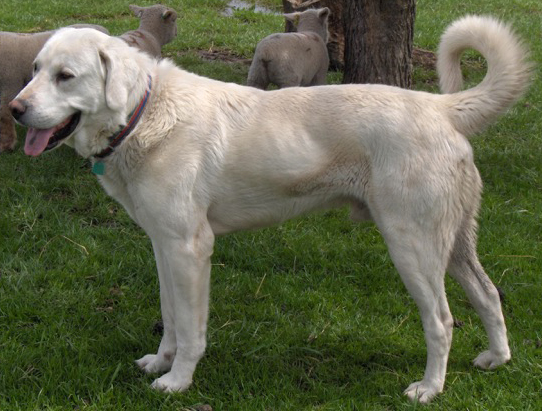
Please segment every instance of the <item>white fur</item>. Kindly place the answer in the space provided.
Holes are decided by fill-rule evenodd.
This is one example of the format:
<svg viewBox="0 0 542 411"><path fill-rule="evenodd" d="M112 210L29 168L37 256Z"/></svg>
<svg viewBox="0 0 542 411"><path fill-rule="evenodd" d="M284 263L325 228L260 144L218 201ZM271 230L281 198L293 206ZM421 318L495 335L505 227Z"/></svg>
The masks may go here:
<svg viewBox="0 0 542 411"><path fill-rule="evenodd" d="M29 106L20 121L29 127L51 127L80 109L82 122L67 142L87 158L106 147L108 135L117 129L143 96L150 74L153 80L148 105L135 131L105 160L106 174L98 179L110 195L119 201L152 239L159 274L164 336L156 354L143 356L137 363L148 373L166 373L154 381L153 387L167 392L188 389L197 363L205 350L211 262L215 235L271 225L312 210L349 203L354 218L372 218L381 231L397 270L420 310L428 352L425 376L404 391L409 397L426 403L443 389L452 334L452 320L444 290L445 270L460 282L481 317L489 337L489 350L479 355L474 364L489 369L508 361L510 354L498 293L478 261L476 250L476 217L480 203L481 183L466 136L485 125L512 104L528 86L529 70L525 55L509 29L490 18L469 17L453 25L443 37L440 58L449 62L439 66L443 85L448 83L458 64L457 47L476 46L489 62L489 75L474 89L452 94L436 95L380 85L352 85L292 88L268 92L207 79L179 69L168 61L155 62L119 40L93 32L63 30L53 36L36 59L39 71L17 98ZM57 71L67 69L76 76L65 82L54 82ZM510 53L517 57L507 63Z"/></svg>

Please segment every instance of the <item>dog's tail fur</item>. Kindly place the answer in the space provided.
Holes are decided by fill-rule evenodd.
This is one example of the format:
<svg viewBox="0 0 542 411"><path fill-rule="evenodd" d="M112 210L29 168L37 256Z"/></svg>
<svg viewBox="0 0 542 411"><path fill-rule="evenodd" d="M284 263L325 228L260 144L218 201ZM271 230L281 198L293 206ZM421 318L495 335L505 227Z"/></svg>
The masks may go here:
<svg viewBox="0 0 542 411"><path fill-rule="evenodd" d="M467 16L452 24L443 34L438 53L437 68L439 75L441 92L446 93L454 93L445 95L452 121L457 130L466 136L474 134L482 130L517 101L529 86L532 69L532 65L528 60L528 53L523 44L508 26L490 17L476 16ZM487 74L481 83L475 87L461 92L462 76L460 66L460 58L463 51L470 47L481 53L487 61L488 67Z"/></svg>

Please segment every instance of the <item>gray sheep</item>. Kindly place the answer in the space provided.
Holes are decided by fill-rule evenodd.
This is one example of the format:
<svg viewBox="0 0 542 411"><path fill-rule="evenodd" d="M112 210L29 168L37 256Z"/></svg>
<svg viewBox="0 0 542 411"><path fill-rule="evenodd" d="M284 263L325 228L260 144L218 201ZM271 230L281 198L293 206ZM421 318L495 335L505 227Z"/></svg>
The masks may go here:
<svg viewBox="0 0 542 411"><path fill-rule="evenodd" d="M306 86L321 85L326 83L326 76L329 64L329 58L326 46L328 39L328 26L329 8L310 9L303 12L299 12L283 15L287 20L293 23L296 28L296 32L290 33L278 33L267 36L259 42L256 48L253 60L248 73L247 85L265 90L271 82L280 88L296 86Z"/></svg>
<svg viewBox="0 0 542 411"><path fill-rule="evenodd" d="M129 6L130 10L141 20L138 29L124 33L120 37L130 45L138 48L156 58L161 58L161 47L174 39L177 34L177 28L176 23L177 15L176 11L170 8L158 4L148 7L141 7L134 5Z"/></svg>
<svg viewBox="0 0 542 411"><path fill-rule="evenodd" d="M0 152L11 151L15 147L16 141L16 134L15 125L9 109L8 104L24 87L28 83L32 77L34 59L45 43L55 31L32 33L25 33L0 32ZM102 26L86 24L78 24L71 26L76 28L85 27L93 28L108 34L109 32Z"/></svg>

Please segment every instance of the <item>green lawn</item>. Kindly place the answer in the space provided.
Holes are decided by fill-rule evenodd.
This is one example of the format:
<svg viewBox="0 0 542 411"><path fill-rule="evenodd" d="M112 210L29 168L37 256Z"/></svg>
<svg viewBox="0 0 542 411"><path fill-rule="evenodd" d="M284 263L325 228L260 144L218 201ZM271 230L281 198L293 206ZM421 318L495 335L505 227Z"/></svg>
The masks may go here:
<svg viewBox="0 0 542 411"><path fill-rule="evenodd" d="M401 390L422 377L425 365L425 348L419 315L391 263L378 230L371 223L350 223L347 210L331 211L291 221L279 227L218 238L215 249L207 352L196 370L193 387L185 393L167 396L147 388L154 378L141 373L132 361L157 349L160 338L158 283L150 241L117 203L107 197L91 173L88 162L65 147L37 159L27 158L21 151L24 129L19 130L20 141L14 154L0 154L0 410L204 410L203 404L218 410L396 410L422 408L441 410L541 410L542 404L542 80L538 67L529 94L498 122L472 141L485 188L480 220L479 256L489 275L504 293L504 307L513 357L509 364L489 372L476 369L470 363L488 343L480 322L457 284L447 281L449 301L456 322L445 390L428 408L410 403ZM281 16L242 11L231 17L222 16L227 0L181 0L167 2L180 13L178 37L163 52L188 70L227 81L244 83L253 49L259 39L284 27ZM538 0L418 0L415 46L434 52L441 33L452 20L467 13L492 14L512 23L529 45L534 62L542 61L542 3ZM115 35L136 27L138 23L128 10L129 1L80 0L76 2L3 0L0 10L0 29L8 31L40 31L78 22L103 24ZM485 64L476 54L468 53L464 72L471 84L483 77ZM419 67L415 68L415 88L435 91L435 73ZM212 51L236 58L231 62L204 60L201 53ZM261 3L280 11L281 0L267 0ZM330 73L329 82L340 82L340 73Z"/></svg>

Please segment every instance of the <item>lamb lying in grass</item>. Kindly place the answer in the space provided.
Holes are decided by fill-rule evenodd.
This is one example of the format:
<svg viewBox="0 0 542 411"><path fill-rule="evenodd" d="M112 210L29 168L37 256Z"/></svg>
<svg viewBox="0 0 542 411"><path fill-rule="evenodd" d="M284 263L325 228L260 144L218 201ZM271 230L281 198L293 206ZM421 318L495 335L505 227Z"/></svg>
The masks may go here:
<svg viewBox="0 0 542 411"><path fill-rule="evenodd" d="M248 73L247 85L264 89L271 83L276 85L280 88L296 86L306 86L321 85L326 83L326 76L329 64L329 58L326 46L328 39L328 26L329 8L308 10L284 15L285 18L296 26L297 32L289 33L278 33L267 36L259 42L256 48L253 60Z"/></svg>
<svg viewBox="0 0 542 411"><path fill-rule="evenodd" d="M0 32L0 152L9 151L13 150L16 143L16 134L15 125L8 104L24 87L28 83L32 77L34 59L44 44L55 31L48 31L37 33L24 33ZM70 26L78 28L85 27L93 28L108 34L108 30L101 26L88 24L78 24Z"/></svg>
<svg viewBox="0 0 542 411"><path fill-rule="evenodd" d="M120 37L130 45L138 48L154 57L161 58L161 47L174 39L177 34L177 28L176 24L177 14L173 9L158 4L148 7L141 7L134 5L129 6L130 10L141 20L138 29L124 33Z"/></svg>

